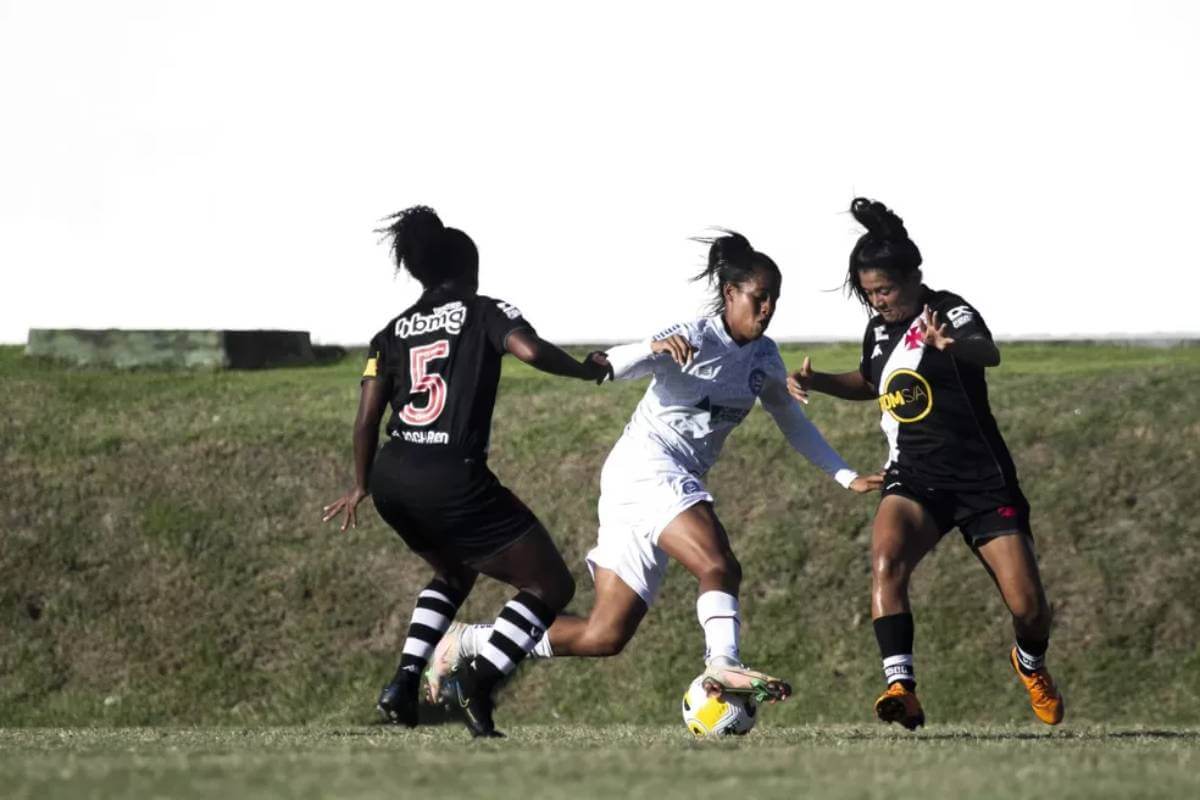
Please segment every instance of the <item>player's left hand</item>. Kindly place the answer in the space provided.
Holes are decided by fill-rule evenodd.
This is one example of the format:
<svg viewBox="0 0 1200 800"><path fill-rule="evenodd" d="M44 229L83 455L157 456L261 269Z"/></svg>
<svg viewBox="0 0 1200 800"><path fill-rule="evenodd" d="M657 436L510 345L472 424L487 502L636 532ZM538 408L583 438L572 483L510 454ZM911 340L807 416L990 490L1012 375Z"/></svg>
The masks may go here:
<svg viewBox="0 0 1200 800"><path fill-rule="evenodd" d="M339 530L345 532L348 527L357 528L356 508L361 501L368 496L368 492L356 487L334 502L323 507L323 513L322 522L327 522L344 511L345 516Z"/></svg>
<svg viewBox="0 0 1200 800"><path fill-rule="evenodd" d="M926 305L922 314L918 321L919 330L923 337L925 345L943 351L955 343L955 339L946 335L946 323L939 323L938 313Z"/></svg>

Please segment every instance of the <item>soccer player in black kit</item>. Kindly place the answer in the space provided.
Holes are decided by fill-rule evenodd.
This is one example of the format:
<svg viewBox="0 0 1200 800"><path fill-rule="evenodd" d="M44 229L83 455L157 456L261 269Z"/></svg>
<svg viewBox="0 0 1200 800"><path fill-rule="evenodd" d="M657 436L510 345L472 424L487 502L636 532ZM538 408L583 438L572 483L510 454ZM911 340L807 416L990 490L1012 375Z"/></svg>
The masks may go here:
<svg viewBox="0 0 1200 800"><path fill-rule="evenodd" d="M481 573L510 584L520 590L501 610L486 646L454 686L456 704L474 736L500 736L494 727L492 693L499 680L516 668L574 594L574 581L553 541L533 513L498 481L487 465L488 443L503 354L508 352L546 373L601 382L610 371L602 354L589 354L582 363L540 338L514 305L478 294L478 252L464 232L445 227L432 209L417 206L393 215L383 233L391 237L396 269L406 268L425 288L417 302L387 324L371 341L354 430L355 487L323 510L325 522L342 513L342 530L356 525L356 507L369 493L380 515L434 571L432 581L419 593L397 672L377 700L386 721L416 726L419 681L429 656ZM390 402L389 441L376 451L379 423Z"/></svg>
<svg viewBox="0 0 1200 800"><path fill-rule="evenodd" d="M1018 483L1015 466L990 410L984 369L1000 364L1000 353L977 309L954 293L931 290L922 283L921 256L899 217L880 203L858 197L852 202L851 213L867 230L852 249L846 286L875 314L867 325L859 371L840 374L814 372L808 358L788 382L793 396L806 402L810 390L852 400L878 399L890 448L880 504L874 520L872 543L872 615L888 688L875 702L875 713L884 722L898 722L911 730L924 723L924 714L916 695L913 656L914 625L908 597L909 578L920 560L955 526L993 579L1011 613L1016 641L1009 654L1009 662L1028 692L1035 715L1046 724L1059 724L1065 711L1062 698L1043 662L1049 641L1051 619L1034 552L1028 505Z"/></svg>

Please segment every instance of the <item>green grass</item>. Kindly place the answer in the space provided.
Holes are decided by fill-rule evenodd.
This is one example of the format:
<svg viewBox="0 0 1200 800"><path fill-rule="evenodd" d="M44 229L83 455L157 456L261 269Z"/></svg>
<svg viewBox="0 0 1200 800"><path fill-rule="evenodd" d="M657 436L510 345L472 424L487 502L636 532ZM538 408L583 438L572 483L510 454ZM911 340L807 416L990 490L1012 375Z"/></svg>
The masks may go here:
<svg viewBox="0 0 1200 800"><path fill-rule="evenodd" d="M71 370L25 359L16 347L0 350L0 726L283 725L356 726L371 721L374 696L395 665L415 593L429 576L365 503L360 528L343 535L319 522L319 508L349 487L350 429L357 402L359 357L320 367L249 372ZM1057 624L1049 660L1068 698L1068 724L1193 725L1200 723L1200 658L1195 633L1200 622L1200 504L1193 480L1200 470L1200 349L1018 344L1004 347L1004 365L989 373L993 404L1034 507L1034 528ZM755 411L733 436L708 482L744 569L744 655L804 687L803 700L773 710L776 726L866 724L881 677L869 619L867 546L874 501L845 493L789 450L767 415ZM543 376L507 358L493 434L492 469L536 511L560 544L580 585L574 608L587 609L592 593L581 558L594 541L599 468L643 391L644 382L597 387ZM693 580L673 566L659 601L628 650L616 659L543 663L524 668L503 698L502 723L676 724L678 696L701 665ZM981 568L953 534L919 569L913 587L922 700L932 723L1024 725L1030 713L1004 659L1012 636L1003 606ZM874 406L817 398L807 411L849 461L866 469L880 464L886 451ZM853 369L857 346L787 347L791 365L810 352L818 369ZM460 617L490 619L510 590L482 581Z"/></svg>
<svg viewBox="0 0 1200 800"><path fill-rule="evenodd" d="M1049 733L1024 726L936 726L915 735L876 727L812 726L756 730L744 738L693 742L682 727L519 726L503 741L471 741L458 725L408 731L375 727L0 730L0 782L7 798L104 797L478 797L525 800L541 798L684 798L732 796L754 798L1005 798L1190 797L1200 790L1200 730L1181 728L1129 729L1099 727Z"/></svg>

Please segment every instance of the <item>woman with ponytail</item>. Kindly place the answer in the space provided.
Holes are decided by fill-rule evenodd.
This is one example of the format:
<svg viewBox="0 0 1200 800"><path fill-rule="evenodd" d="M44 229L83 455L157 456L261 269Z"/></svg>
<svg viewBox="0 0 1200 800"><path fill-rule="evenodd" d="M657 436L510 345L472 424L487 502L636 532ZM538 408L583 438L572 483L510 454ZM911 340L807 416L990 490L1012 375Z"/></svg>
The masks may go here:
<svg viewBox="0 0 1200 800"><path fill-rule="evenodd" d="M879 476L859 477L826 442L788 394L786 370L775 343L765 336L780 297L781 275L775 263L735 232L708 240L708 264L698 277L716 289L711 315L671 327L646 340L609 349L607 356L616 380L651 376L649 387L602 469L599 537L586 559L595 583L595 602L587 618L561 614L534 649L534 656L610 656L619 653L635 633L661 585L671 557L683 565L700 582L696 611L705 636L705 677L709 691L749 694L760 700L784 700L791 692L788 682L742 665L739 650L741 569L703 479L720 454L725 439L760 400L794 448L843 487L861 493L879 488ZM479 654L491 631L490 625L453 627L434 652L429 686L436 697L444 680Z"/></svg>
<svg viewBox="0 0 1200 800"><path fill-rule="evenodd" d="M883 495L874 520L872 544L872 615L888 688L874 703L878 718L914 729L925 721L917 696L913 656L914 625L908 594L909 580L918 563L955 525L993 579L1011 613L1016 639L1007 659L1028 692L1035 716L1049 725L1059 724L1064 712L1063 700L1043 662L1050 636L1051 613L1039 575L1029 520L1029 506L1019 486L1015 466L990 410L984 369L1000 364L1000 353L979 312L959 295L930 289L922 283L921 256L899 217L881 203L857 197L850 212L866 228L850 254L846 287L873 315L867 326L859 370L840 374L815 372L806 357L801 370L789 379L789 392L806 403L810 392L821 392L845 399L878 401L890 451L884 474Z"/></svg>
<svg viewBox="0 0 1200 800"><path fill-rule="evenodd" d="M499 614L497 629L474 664L459 676L456 701L473 736L498 736L493 723L492 689L515 667L574 594L574 581L548 533L531 511L498 481L487 465L488 443L502 360L507 352L545 372L600 383L610 372L601 354L592 353L581 362L540 338L514 305L478 293L478 253L472 240L460 230L445 227L433 209L417 205L393 215L381 233L390 238L397 270L406 269L425 289L418 301L393 319L371 340L354 431L355 487L324 509L324 521L343 515L341 530L356 526L356 506L370 494L380 515L433 570L433 579L418 596L396 675L379 696L378 707L387 722L416 726L419 680L431 653L482 572L519 590ZM380 421L388 403L392 408L386 445L376 451Z"/></svg>

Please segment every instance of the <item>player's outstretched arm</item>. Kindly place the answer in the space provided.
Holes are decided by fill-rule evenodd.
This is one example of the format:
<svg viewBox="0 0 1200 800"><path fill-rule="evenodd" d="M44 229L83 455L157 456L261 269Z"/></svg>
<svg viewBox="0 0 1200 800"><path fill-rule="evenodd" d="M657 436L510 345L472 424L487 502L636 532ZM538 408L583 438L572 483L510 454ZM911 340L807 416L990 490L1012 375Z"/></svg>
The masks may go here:
<svg viewBox="0 0 1200 800"><path fill-rule="evenodd" d="M810 357L806 356L800 370L788 376L787 385L789 394L799 402L807 404L810 392L818 392L849 400L871 400L877 397L876 388L867 381L859 371L843 373L825 373L817 372L812 369Z"/></svg>
<svg viewBox="0 0 1200 800"><path fill-rule="evenodd" d="M882 484L882 475L861 475L850 467L825 439L819 430L807 417L798 404L783 388L780 381L768 381L760 396L764 409L770 413L781 431L795 450L836 480L843 487L860 494L878 490Z"/></svg>
<svg viewBox="0 0 1200 800"><path fill-rule="evenodd" d="M554 344L542 339L530 329L521 329L511 332L505 342L506 349L520 360L541 371L556 375L594 381L599 384L612 375L612 370L603 351L594 351L586 355L582 361L577 361L570 355Z"/></svg>
<svg viewBox="0 0 1200 800"><path fill-rule="evenodd" d="M354 426L353 438L355 469L355 486L334 502L323 507L322 522L328 521L341 513L345 515L339 530L345 531L349 527L357 527L356 509L358 504L370 493L368 489L370 473L377 447L379 427L387 402L383 382L372 377L362 380L359 407Z"/></svg>

